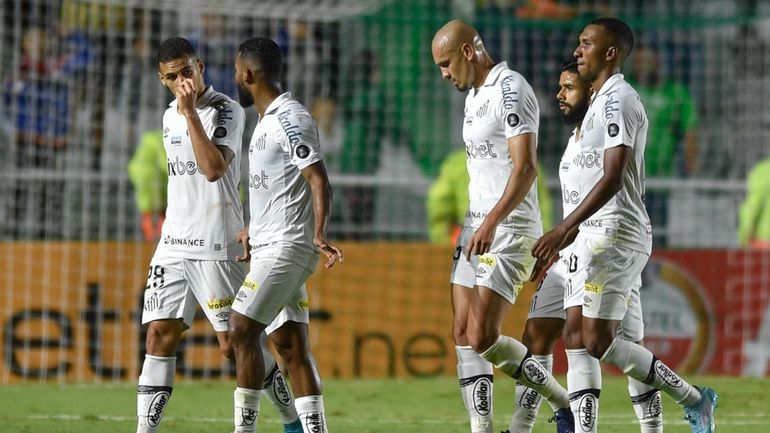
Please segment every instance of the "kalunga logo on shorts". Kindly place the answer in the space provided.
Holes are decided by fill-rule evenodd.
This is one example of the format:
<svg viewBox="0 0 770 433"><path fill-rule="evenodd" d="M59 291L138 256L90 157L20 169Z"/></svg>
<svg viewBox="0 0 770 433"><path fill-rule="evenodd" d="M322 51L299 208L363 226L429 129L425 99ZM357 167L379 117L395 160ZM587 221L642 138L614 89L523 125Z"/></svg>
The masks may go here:
<svg viewBox="0 0 770 433"><path fill-rule="evenodd" d="M153 427L157 427L160 422L163 410L168 401L170 394L164 391L156 394L153 398L149 406L147 415L147 419L149 426Z"/></svg>
<svg viewBox="0 0 770 433"><path fill-rule="evenodd" d="M472 394L474 398L474 407L477 413L482 416L487 416L490 412L490 398L491 384L490 380L485 377L482 377L475 382Z"/></svg>

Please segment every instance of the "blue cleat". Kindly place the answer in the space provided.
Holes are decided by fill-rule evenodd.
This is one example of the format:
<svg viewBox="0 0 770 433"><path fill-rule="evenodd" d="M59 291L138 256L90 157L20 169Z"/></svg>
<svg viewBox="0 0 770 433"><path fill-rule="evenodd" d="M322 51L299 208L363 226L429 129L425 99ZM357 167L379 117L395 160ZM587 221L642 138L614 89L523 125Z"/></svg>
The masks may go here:
<svg viewBox="0 0 770 433"><path fill-rule="evenodd" d="M299 419L298 419L293 422L289 424L285 424L284 427L284 433L303 433L303 430L302 425Z"/></svg>
<svg viewBox="0 0 770 433"><path fill-rule="evenodd" d="M548 422L555 422L556 424L557 433L575 433L574 426L575 423L573 414L570 408L566 407L567 408L562 408L555 412L554 416L549 419Z"/></svg>
<svg viewBox="0 0 770 433"><path fill-rule="evenodd" d="M711 433L715 431L716 426L714 413L718 403L718 395L713 389L706 387L698 388L701 394L701 398L694 406L684 406L685 419L689 421L693 433Z"/></svg>

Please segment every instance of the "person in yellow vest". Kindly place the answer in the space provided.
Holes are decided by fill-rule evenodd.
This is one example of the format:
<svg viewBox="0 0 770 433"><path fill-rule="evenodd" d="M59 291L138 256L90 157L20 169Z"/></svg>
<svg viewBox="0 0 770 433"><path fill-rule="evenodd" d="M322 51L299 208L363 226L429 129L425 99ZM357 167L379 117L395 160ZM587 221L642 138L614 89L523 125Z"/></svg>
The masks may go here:
<svg viewBox="0 0 770 433"><path fill-rule="evenodd" d="M141 226L145 240L151 241L159 239L165 216L168 172L166 154L163 144L162 131L158 129L144 132L141 136L137 147L128 165L128 174L134 189L134 197L141 216Z"/></svg>
<svg viewBox="0 0 770 433"><path fill-rule="evenodd" d="M467 157L464 149L460 149L448 155L442 164L437 178L430 187L426 202L428 218L428 229L429 239L432 243L446 245L455 245L465 217L469 200L468 191L469 176L466 167ZM538 162L537 169L537 185L538 199L544 230L550 230L553 222L552 217L553 208L551 198L545 180L542 168Z"/></svg>
<svg viewBox="0 0 770 433"><path fill-rule="evenodd" d="M770 158L758 162L750 171L747 178L747 196L740 208L739 219L739 240L741 245L762 249L770 249Z"/></svg>

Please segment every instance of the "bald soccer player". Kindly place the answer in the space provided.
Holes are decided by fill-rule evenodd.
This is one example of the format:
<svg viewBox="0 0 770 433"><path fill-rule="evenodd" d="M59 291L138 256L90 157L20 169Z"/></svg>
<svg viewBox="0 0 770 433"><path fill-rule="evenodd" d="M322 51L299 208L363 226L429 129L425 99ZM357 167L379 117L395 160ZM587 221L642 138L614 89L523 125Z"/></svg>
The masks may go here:
<svg viewBox="0 0 770 433"><path fill-rule="evenodd" d="M492 365L540 393L553 408L558 433L573 432L573 421L567 392L519 341L501 334L502 323L536 263L530 252L536 239L543 234L535 184L537 135L539 122L539 108L534 92L523 76L508 68L505 62L495 63L485 49L481 38L473 27L459 20L453 20L442 27L434 36L431 47L433 58L443 78L449 80L460 92L467 92L463 130L469 176L469 207L453 257L451 288L454 317L453 334L458 360L458 374L462 397L469 415L472 433L492 433Z"/></svg>

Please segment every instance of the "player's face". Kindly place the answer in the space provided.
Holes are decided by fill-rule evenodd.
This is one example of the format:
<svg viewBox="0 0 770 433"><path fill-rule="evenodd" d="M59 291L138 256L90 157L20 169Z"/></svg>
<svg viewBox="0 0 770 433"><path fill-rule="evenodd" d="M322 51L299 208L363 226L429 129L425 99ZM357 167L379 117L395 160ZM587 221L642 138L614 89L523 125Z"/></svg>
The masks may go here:
<svg viewBox="0 0 770 433"><path fill-rule="evenodd" d="M242 107L247 108L254 104L254 100L252 95L245 82L246 72L246 66L241 58L240 52L236 57L235 68L235 80L238 92L239 102Z"/></svg>
<svg viewBox="0 0 770 433"><path fill-rule="evenodd" d="M579 44L573 53L577 57L578 71L581 78L590 82L596 78L604 67L606 63L606 56L608 47L607 38L603 26L597 25L589 25L584 28L579 37Z"/></svg>
<svg viewBox="0 0 770 433"><path fill-rule="evenodd" d="M439 67L442 78L449 80L460 91L465 91L469 89L473 82L473 70L469 62L464 56L461 48L450 49L444 46L434 46L432 50L435 64Z"/></svg>
<svg viewBox="0 0 770 433"><path fill-rule="evenodd" d="M560 90L557 94L557 98L562 118L567 124L572 125L582 121L588 109L590 98L590 85L579 77L577 73L565 71L561 73L559 81Z"/></svg>
<svg viewBox="0 0 770 433"><path fill-rule="evenodd" d="M202 62L194 57L190 56L174 59L164 63L159 63L159 76L161 83L165 86L175 95L177 95L177 90L180 84L186 80L192 80L195 88L199 90L204 88L203 77L203 72L204 68Z"/></svg>

